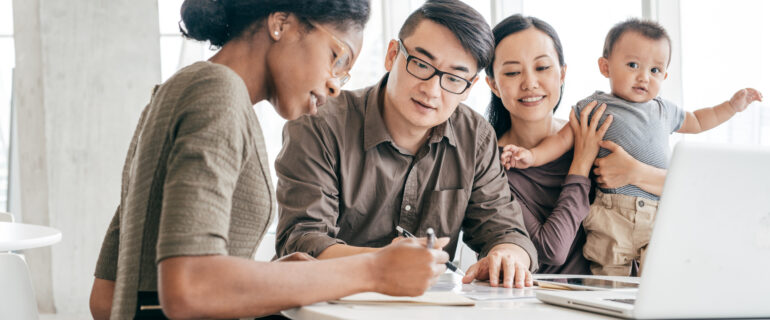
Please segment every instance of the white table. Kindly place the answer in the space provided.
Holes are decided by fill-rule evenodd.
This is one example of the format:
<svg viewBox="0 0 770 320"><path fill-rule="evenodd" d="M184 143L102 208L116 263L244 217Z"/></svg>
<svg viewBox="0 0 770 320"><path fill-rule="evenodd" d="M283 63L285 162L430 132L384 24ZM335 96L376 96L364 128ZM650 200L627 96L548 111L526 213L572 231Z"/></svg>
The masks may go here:
<svg viewBox="0 0 770 320"><path fill-rule="evenodd" d="M487 320L504 319L617 319L597 314L545 304L533 297L526 298L487 300L477 300L474 307L422 306L383 306L318 303L308 306L283 311L283 315L293 319L384 319L438 319L442 320L453 319L483 319ZM453 273L445 273L430 290L435 291L442 291L467 292L474 288L460 283L460 277ZM489 294L497 297L508 298L522 294L527 295L538 288L521 289L492 288ZM597 277L603 279L621 280L638 283L638 278L628 277ZM538 276L540 279L551 277L565 277L560 275ZM528 294L522 290L529 290Z"/></svg>
<svg viewBox="0 0 770 320"><path fill-rule="evenodd" d="M0 222L0 252L7 251L21 250L42 247L54 244L60 241L62 236L60 231L50 227L35 225L19 223Z"/></svg>
<svg viewBox="0 0 770 320"><path fill-rule="evenodd" d="M0 222L0 319L37 320L38 316L36 302L30 274L23 256L8 251L38 248L54 244L60 241L62 236L60 231L50 227L18 223Z"/></svg>

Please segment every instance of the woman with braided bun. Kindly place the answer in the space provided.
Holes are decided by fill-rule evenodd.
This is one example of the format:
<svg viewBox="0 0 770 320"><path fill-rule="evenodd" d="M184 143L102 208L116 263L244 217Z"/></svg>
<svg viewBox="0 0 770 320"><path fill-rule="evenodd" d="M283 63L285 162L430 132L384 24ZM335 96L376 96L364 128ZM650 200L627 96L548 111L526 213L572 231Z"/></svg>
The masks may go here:
<svg viewBox="0 0 770 320"><path fill-rule="evenodd" d="M123 172L120 202L104 239L97 264L90 302L91 312L95 319L190 318L239 318L269 315L281 310L367 291L414 296L423 293L444 270L448 255L441 250L427 249L415 240L399 241L376 253L319 261L299 252L274 262L259 262L252 259L276 209L262 131L252 105L266 99L284 119L292 119L317 111L327 98L337 96L361 48L363 28L369 16L369 0L186 0L181 9L181 32L188 38L208 42L222 49L210 59L187 66L155 89L141 116L129 148Z"/></svg>

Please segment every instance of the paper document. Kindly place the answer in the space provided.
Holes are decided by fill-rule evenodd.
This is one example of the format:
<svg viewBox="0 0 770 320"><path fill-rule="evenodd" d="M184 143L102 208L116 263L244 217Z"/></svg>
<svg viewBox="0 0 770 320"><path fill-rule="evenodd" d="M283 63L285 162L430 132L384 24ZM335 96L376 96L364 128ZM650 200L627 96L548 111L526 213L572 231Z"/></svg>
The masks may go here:
<svg viewBox="0 0 770 320"><path fill-rule="evenodd" d="M329 303L342 304L380 304L417 305L430 305L453 306L474 306L475 302L472 300L452 292L441 292L429 291L420 296L414 297L397 297L371 292L361 293L352 295L336 300L329 301Z"/></svg>
<svg viewBox="0 0 770 320"><path fill-rule="evenodd" d="M520 299L535 298L534 287L520 288L505 288L501 286L495 287L491 287L488 281L475 281L470 284L463 284L459 293L464 296L476 300L501 300Z"/></svg>

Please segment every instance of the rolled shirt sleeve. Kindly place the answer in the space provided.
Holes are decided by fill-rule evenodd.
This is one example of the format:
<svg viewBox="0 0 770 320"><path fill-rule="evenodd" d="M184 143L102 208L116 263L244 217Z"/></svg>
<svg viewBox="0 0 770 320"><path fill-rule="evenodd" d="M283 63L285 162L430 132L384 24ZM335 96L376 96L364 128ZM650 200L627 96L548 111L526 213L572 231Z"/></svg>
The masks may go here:
<svg viewBox="0 0 770 320"><path fill-rule="evenodd" d="M337 238L339 228L337 221L339 214L339 202L338 179L336 167L338 152L331 134L322 120L304 117L294 121L286 122L283 133L283 148L276 160L275 167L279 179L276 194L279 204L279 218L276 239L276 255L282 256L295 252L305 252L316 257L327 248L335 244L346 244L343 240Z"/></svg>
<svg viewBox="0 0 770 320"><path fill-rule="evenodd" d="M499 153L496 140L490 126L486 125L478 126L479 134L479 142L476 153L477 157L473 186L463 225L464 235L463 240L473 250L479 252L481 258L485 257L494 246L504 243L514 244L524 249L531 258L530 271L536 270L538 265L537 252L527 232L523 222L522 211L519 204L513 197L510 191L503 167L499 160Z"/></svg>

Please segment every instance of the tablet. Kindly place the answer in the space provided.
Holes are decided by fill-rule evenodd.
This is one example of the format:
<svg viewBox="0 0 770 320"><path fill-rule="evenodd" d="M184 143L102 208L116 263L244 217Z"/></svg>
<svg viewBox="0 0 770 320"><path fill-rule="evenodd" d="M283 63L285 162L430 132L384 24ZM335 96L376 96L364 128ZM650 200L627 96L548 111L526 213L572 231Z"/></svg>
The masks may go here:
<svg viewBox="0 0 770 320"><path fill-rule="evenodd" d="M576 290L601 290L624 289L638 289L638 283L610 280L582 277L577 277L573 278L552 278L535 280L535 284L542 288Z"/></svg>

